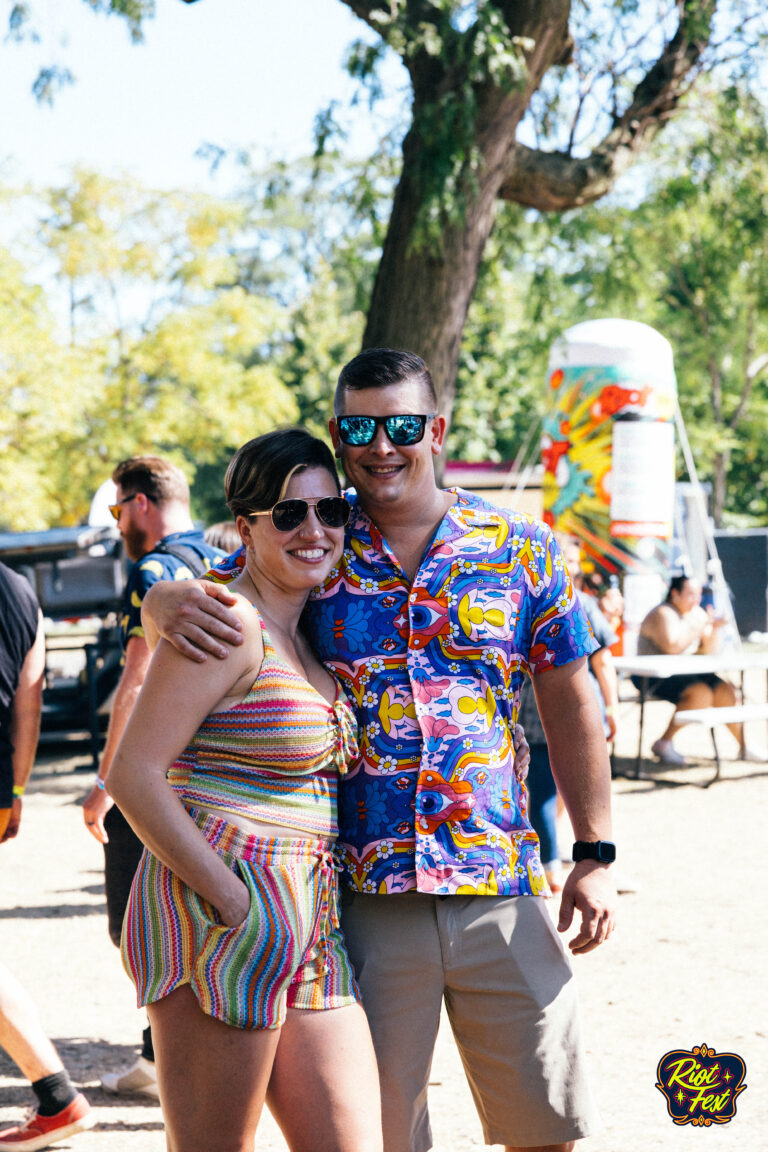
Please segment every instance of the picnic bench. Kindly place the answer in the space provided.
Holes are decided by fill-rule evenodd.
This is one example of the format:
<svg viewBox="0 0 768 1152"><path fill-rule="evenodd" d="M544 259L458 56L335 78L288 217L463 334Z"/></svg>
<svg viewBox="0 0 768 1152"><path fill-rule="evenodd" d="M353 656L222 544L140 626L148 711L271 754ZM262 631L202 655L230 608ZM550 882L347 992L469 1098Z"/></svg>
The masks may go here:
<svg viewBox="0 0 768 1152"><path fill-rule="evenodd" d="M680 724L699 723L710 729L716 765L715 775L704 786L708 787L720 778L721 765L716 736L716 726L734 723L743 723L753 720L768 720L768 702L764 703L744 704L727 707L714 707L679 711L675 715L675 721Z"/></svg>
<svg viewBox="0 0 768 1152"><path fill-rule="evenodd" d="M638 677L640 713L638 747L635 768L635 778L639 777L642 760L642 747L644 724L644 711L648 696L649 680L677 675L691 675L727 672L738 673L744 698L744 673L751 669L764 670L768 675L768 651L738 650L719 654L697 655L663 655L621 656L615 658L615 666L620 675ZM768 720L768 683L765 702L745 702L729 707L696 709L677 712L675 719L682 724L699 723L710 728L715 756L716 772L707 787L720 778L721 765L715 730L720 724L743 723L753 720Z"/></svg>

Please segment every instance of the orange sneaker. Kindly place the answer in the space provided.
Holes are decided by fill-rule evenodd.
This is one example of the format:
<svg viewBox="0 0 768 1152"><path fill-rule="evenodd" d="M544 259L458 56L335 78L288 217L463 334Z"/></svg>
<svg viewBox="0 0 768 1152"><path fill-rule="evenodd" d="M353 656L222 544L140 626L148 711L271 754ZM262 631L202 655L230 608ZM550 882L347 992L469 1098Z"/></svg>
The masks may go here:
<svg viewBox="0 0 768 1152"><path fill-rule="evenodd" d="M42 1116L32 1109L25 1120L19 1125L0 1131L0 1150L10 1152L36 1152L94 1126L95 1120L88 1102L82 1094L78 1093L74 1100L65 1108L53 1116Z"/></svg>

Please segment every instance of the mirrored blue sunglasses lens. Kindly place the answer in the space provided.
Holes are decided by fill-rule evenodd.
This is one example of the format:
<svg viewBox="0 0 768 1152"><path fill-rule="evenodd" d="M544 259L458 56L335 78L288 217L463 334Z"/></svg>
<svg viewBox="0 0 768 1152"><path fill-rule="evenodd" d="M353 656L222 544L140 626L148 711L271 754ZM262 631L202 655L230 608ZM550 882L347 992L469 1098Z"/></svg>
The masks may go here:
<svg viewBox="0 0 768 1152"><path fill-rule="evenodd" d="M351 446L366 446L374 440L377 426L383 422L389 440L395 445L402 446L418 443L423 437L427 417L422 415L404 414L382 418L362 416L343 416L338 418L338 426L342 442Z"/></svg>
<svg viewBox="0 0 768 1152"><path fill-rule="evenodd" d="M341 438L344 443L353 446L363 446L372 442L376 431L376 422L373 418L360 416L339 417L338 424Z"/></svg>
<svg viewBox="0 0 768 1152"><path fill-rule="evenodd" d="M392 443L399 446L413 444L419 442L423 436L426 421L426 417L418 415L399 415L388 418L385 422L385 426L387 434Z"/></svg>

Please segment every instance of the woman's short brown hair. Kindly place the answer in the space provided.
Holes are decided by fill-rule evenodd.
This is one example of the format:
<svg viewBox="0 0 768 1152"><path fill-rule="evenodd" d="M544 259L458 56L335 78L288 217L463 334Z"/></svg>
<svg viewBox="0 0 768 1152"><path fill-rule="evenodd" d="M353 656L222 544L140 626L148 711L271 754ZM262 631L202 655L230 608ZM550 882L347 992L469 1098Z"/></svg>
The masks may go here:
<svg viewBox="0 0 768 1152"><path fill-rule="evenodd" d="M225 499L233 517L272 508L280 499L290 475L308 468L323 468L331 475L340 493L340 486L332 453L327 444L301 427L290 427L275 430L253 439L237 450L228 467L225 478Z"/></svg>

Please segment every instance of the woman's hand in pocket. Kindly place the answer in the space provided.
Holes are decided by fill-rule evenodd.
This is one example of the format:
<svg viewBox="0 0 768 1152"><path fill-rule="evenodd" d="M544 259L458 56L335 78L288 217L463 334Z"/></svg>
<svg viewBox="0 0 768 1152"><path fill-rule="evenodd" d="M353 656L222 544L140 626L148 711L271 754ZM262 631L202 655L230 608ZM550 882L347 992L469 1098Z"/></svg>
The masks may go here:
<svg viewBox="0 0 768 1152"><path fill-rule="evenodd" d="M237 927L245 921L250 910L251 898L250 890L243 880L233 873L231 888L221 900L217 902L216 906L222 925L229 927Z"/></svg>

